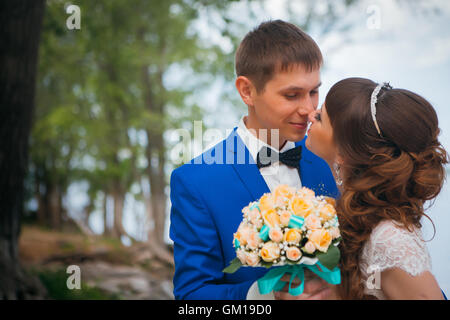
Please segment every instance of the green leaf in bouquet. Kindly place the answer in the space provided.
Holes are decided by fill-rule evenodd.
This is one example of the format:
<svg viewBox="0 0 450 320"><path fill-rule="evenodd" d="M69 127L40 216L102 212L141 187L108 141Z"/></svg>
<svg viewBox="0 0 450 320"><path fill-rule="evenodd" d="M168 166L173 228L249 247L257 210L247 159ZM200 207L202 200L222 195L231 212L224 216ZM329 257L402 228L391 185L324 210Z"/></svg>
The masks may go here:
<svg viewBox="0 0 450 320"><path fill-rule="evenodd" d="M340 258L340 252L339 248L333 245L330 245L326 253L318 252L316 256L322 265L326 267L327 269L332 270L337 266Z"/></svg>
<svg viewBox="0 0 450 320"><path fill-rule="evenodd" d="M273 265L273 263L272 262L268 262L261 260L260 263L262 267L267 268L267 269L272 267Z"/></svg>
<svg viewBox="0 0 450 320"><path fill-rule="evenodd" d="M236 258L231 261L229 266L223 269L222 272L226 273L230 273L231 274L237 271L242 265L241 261L237 258Z"/></svg>

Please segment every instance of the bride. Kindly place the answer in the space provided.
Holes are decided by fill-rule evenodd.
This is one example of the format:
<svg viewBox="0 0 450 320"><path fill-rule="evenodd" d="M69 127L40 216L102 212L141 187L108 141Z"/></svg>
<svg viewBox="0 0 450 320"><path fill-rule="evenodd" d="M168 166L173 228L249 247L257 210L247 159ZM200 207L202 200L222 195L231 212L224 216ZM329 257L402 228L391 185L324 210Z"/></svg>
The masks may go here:
<svg viewBox="0 0 450 320"><path fill-rule="evenodd" d="M448 155L437 139L439 132L437 115L432 106L421 96L403 89L394 89L387 84L378 85L372 81L361 78L348 78L337 83L331 88L321 109L310 115L311 125L306 142L308 149L325 160L333 170L341 192L337 206L342 237L341 248L341 257L342 284L334 287L336 297L343 299L445 299L431 271L431 260L420 231L422 217L428 217L424 212L424 202L436 197L441 190L445 176L444 164L448 162Z"/></svg>

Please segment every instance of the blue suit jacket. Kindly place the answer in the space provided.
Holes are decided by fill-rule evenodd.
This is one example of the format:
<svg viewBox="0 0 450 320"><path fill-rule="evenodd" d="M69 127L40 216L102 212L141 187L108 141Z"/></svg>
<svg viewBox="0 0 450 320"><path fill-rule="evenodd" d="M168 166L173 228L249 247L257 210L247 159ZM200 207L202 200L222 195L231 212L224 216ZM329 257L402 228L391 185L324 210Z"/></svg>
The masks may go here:
<svg viewBox="0 0 450 320"><path fill-rule="evenodd" d="M175 274L173 278L175 299L245 299L249 288L252 283L264 275L267 269L259 268L243 267L233 274L225 274L221 271L236 257L232 243L233 237L242 219L242 208L270 191L247 149L234 128L233 132L224 140L188 163L172 171L170 184L171 190L171 219L170 236L174 243ZM301 184L320 194L337 197L338 191L330 169L324 161L307 150L304 144L305 139L295 144L302 145L302 157L300 164Z"/></svg>

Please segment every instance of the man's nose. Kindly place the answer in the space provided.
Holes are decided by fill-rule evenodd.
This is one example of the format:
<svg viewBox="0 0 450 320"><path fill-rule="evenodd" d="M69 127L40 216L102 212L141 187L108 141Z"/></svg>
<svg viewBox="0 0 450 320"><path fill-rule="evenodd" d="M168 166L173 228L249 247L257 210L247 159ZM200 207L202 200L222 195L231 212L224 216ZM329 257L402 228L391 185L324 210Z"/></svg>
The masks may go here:
<svg viewBox="0 0 450 320"><path fill-rule="evenodd" d="M311 113L315 111L313 99L308 95L308 96L303 99L302 99L301 103L299 107L299 113L304 116L308 114L308 118L310 114Z"/></svg>

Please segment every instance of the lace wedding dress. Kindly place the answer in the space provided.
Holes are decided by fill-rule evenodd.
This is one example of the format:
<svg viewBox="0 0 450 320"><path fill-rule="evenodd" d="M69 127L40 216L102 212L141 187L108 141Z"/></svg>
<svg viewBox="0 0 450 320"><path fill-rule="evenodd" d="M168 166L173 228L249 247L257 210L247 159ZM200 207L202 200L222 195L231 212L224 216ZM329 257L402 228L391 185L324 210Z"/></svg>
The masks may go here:
<svg viewBox="0 0 450 320"><path fill-rule="evenodd" d="M384 220L377 225L372 232L370 238L364 245L360 263L363 281L365 285L365 293L382 300L386 298L381 289L381 272L390 268L400 268L413 276L417 276L423 272L432 270L431 263L431 259L425 243L420 229L414 228L414 232L410 232L398 225L393 220ZM246 299L250 300L257 299L265 300L274 298L273 293L266 295L261 295L255 282L250 289Z"/></svg>
<svg viewBox="0 0 450 320"><path fill-rule="evenodd" d="M365 286L365 294L372 295L380 299L386 299L381 289L381 272L387 269L395 267L400 268L415 277L425 271L431 271L431 259L422 236L420 229L415 228L414 232L410 232L390 220L384 220L378 224L372 232L370 238L365 244L363 248L360 264L363 279Z"/></svg>

